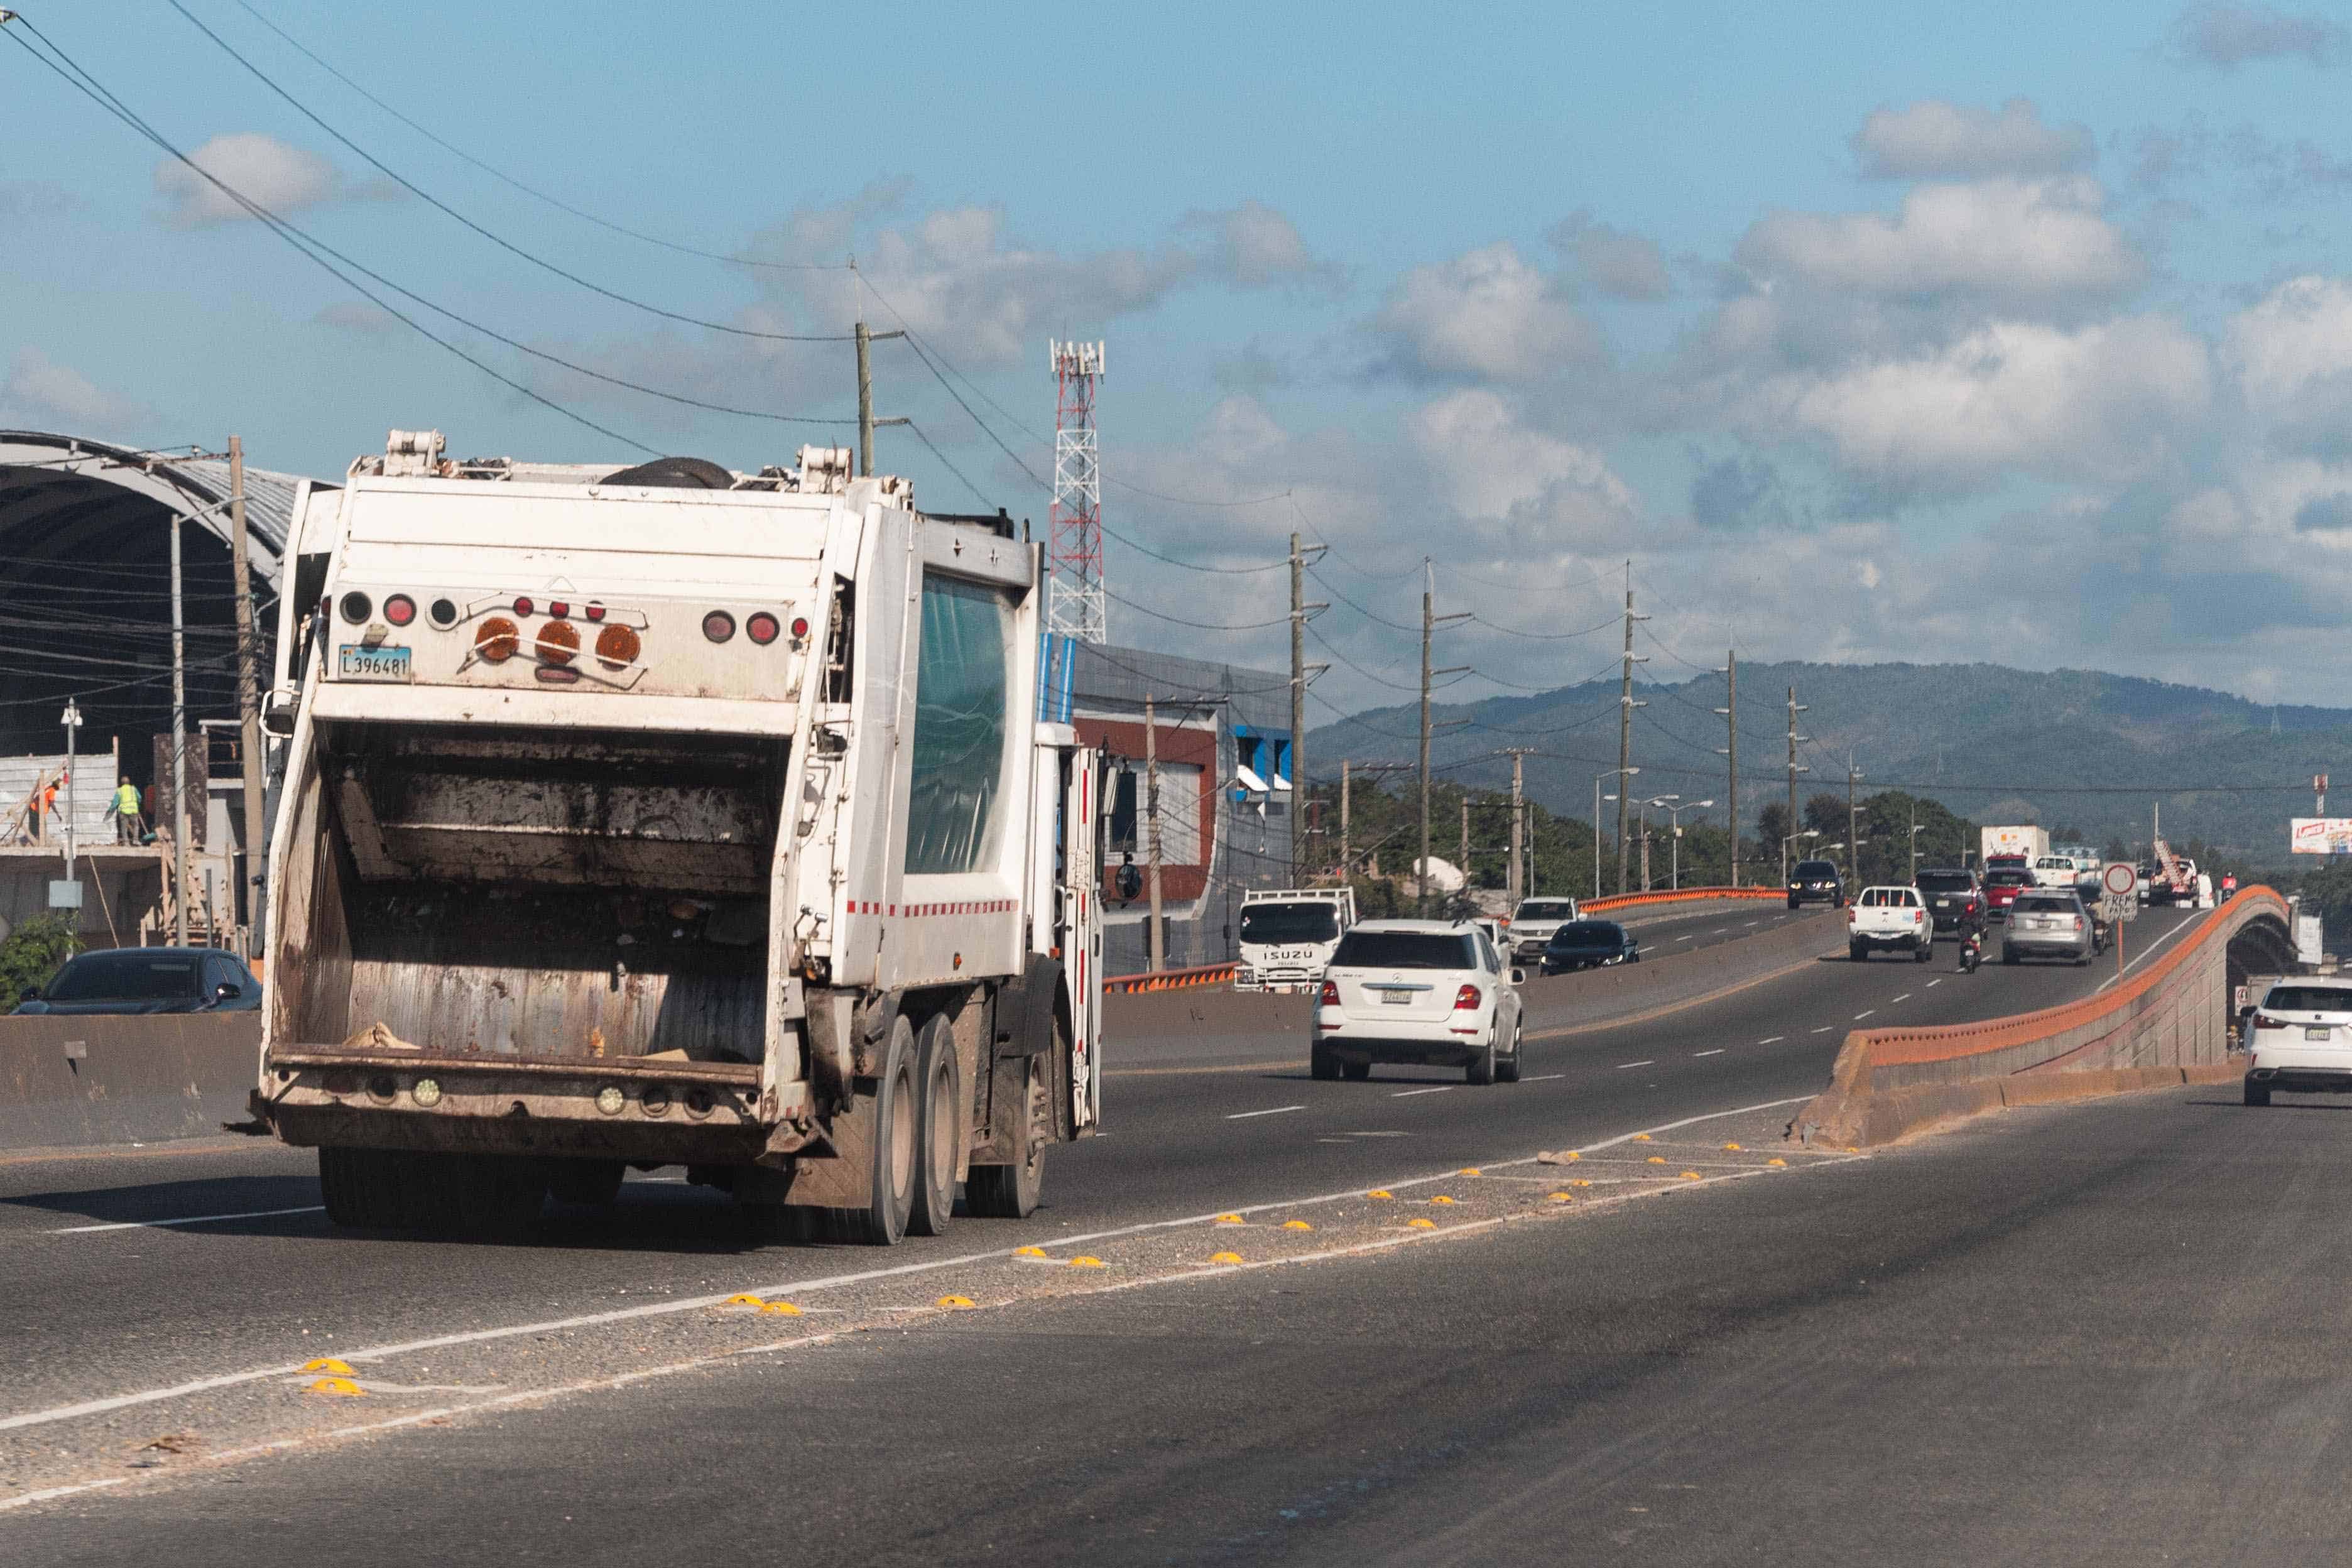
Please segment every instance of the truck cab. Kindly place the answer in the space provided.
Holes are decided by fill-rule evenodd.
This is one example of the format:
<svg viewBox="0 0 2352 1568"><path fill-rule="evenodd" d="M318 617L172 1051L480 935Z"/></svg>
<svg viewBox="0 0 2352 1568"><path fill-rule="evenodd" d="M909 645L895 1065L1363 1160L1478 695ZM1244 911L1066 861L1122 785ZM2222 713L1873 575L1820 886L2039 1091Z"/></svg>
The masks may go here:
<svg viewBox="0 0 2352 1568"><path fill-rule="evenodd" d="M1926 963L1931 957L1934 930L1929 910L1920 890L1914 886L1873 886L1863 889L1848 910L1850 959L1862 963L1874 952L1890 948L1909 953L1916 962Z"/></svg>
<svg viewBox="0 0 2352 1568"><path fill-rule="evenodd" d="M1358 922L1352 887L1249 891L1245 893L1239 917L1239 957L1234 977L1234 989L1246 991L1302 992L1317 988L1341 937Z"/></svg>

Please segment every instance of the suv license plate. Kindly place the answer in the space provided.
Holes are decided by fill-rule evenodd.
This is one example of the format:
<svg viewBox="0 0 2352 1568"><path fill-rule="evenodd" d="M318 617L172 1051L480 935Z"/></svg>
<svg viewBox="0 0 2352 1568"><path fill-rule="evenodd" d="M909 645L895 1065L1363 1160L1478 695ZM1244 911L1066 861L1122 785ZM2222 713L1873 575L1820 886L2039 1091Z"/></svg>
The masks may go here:
<svg viewBox="0 0 2352 1568"><path fill-rule="evenodd" d="M370 647L359 645L340 645L339 649L339 678L346 680L408 683L412 681L411 649L405 647Z"/></svg>
<svg viewBox="0 0 2352 1568"><path fill-rule="evenodd" d="M1412 993L1398 988L1382 992L1383 1005L1409 1005L1412 997Z"/></svg>
<svg viewBox="0 0 2352 1568"><path fill-rule="evenodd" d="M2326 1026L2307 1026L2305 1030L2305 1038L2311 1040L2326 1040L2332 1036L2332 1028Z"/></svg>

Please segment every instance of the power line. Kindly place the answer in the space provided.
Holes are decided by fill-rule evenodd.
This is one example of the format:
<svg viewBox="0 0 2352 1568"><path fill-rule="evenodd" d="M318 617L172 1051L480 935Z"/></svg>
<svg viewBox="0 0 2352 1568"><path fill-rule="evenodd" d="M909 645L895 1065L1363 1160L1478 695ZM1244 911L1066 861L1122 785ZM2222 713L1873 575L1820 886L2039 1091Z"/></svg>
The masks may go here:
<svg viewBox="0 0 2352 1568"><path fill-rule="evenodd" d="M664 319L731 335L764 341L803 342L837 342L853 341L850 334L809 335L766 332L707 320L649 303L584 278L509 240L422 188L323 119L194 16L180 0L166 0L175 11L289 106L396 184L474 233L528 263L599 296Z"/></svg>
<svg viewBox="0 0 2352 1568"><path fill-rule="evenodd" d="M745 268L782 271L848 271L846 264L772 262L708 250L629 227L566 202L531 185L446 141L333 66L245 0L238 0L243 10L319 68L371 103L452 155L530 196L593 225L660 248Z"/></svg>

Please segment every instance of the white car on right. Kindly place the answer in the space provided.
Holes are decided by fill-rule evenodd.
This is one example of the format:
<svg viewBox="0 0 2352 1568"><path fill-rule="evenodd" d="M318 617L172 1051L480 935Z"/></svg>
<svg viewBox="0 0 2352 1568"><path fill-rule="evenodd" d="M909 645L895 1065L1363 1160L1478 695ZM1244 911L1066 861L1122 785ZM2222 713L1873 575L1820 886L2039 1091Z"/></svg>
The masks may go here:
<svg viewBox="0 0 2352 1568"><path fill-rule="evenodd" d="M2282 980L2272 984L2249 1018L2246 1038L2252 1059L2242 1083L2245 1105L2268 1106L2273 1089L2293 1092L2352 1092L2352 979L2302 977Z"/></svg>
<svg viewBox="0 0 2352 1568"><path fill-rule="evenodd" d="M1503 951L1517 963L1539 962L1548 944L1559 927L1580 920L1579 903L1572 898L1530 898L1522 900L1505 924L1509 944Z"/></svg>

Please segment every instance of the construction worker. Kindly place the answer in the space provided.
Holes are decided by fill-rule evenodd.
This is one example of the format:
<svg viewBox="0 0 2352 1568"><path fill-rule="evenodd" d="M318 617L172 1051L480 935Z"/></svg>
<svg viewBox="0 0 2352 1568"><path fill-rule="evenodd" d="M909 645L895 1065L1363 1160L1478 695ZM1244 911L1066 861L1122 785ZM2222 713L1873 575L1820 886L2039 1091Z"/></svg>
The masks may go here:
<svg viewBox="0 0 2352 1568"><path fill-rule="evenodd" d="M60 786L67 782L68 775L61 771L57 778L49 782L43 790L43 804L42 821L45 827L53 825Z"/></svg>
<svg viewBox="0 0 2352 1568"><path fill-rule="evenodd" d="M122 775L114 795L110 809L116 818L117 844L135 846L140 843L142 828L140 793L128 775Z"/></svg>

